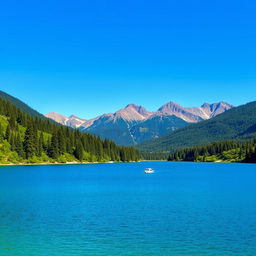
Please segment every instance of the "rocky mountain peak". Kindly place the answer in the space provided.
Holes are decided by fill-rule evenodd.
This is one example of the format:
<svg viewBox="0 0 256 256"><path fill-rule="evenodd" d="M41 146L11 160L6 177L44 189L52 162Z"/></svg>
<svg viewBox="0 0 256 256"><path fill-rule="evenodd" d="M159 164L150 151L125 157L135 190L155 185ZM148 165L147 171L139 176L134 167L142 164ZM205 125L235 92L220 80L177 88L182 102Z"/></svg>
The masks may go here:
<svg viewBox="0 0 256 256"><path fill-rule="evenodd" d="M52 116L65 116L63 115L62 115L56 112L52 112L45 114L45 116L49 116L47 115Z"/></svg>
<svg viewBox="0 0 256 256"><path fill-rule="evenodd" d="M214 104L205 103L200 107L183 107L172 101L171 101L159 108L159 110L155 112L149 112L142 106L134 104L129 104L124 108L112 113L102 115L89 120L82 119L74 115L67 117L54 112L46 114L46 116L62 124L96 134L100 136L109 138L114 140L118 143L123 143L123 141L137 142L147 138L154 138L161 135L163 130L166 132L175 129L188 123L195 123L212 118L220 114L233 107L231 104L224 102L212 103Z"/></svg>
<svg viewBox="0 0 256 256"><path fill-rule="evenodd" d="M157 110L160 112L165 113L169 114L167 113L172 113L174 111L178 111L183 109L183 107L182 107L176 103L172 101L171 101L167 103L162 106Z"/></svg>
<svg viewBox="0 0 256 256"><path fill-rule="evenodd" d="M73 114L68 117L70 118L79 118Z"/></svg>
<svg viewBox="0 0 256 256"><path fill-rule="evenodd" d="M201 107L201 108L205 108L210 107L210 104L208 103L204 103Z"/></svg>
<svg viewBox="0 0 256 256"><path fill-rule="evenodd" d="M70 119L74 119L84 121L86 121L86 119L81 118L73 114L68 117Z"/></svg>
<svg viewBox="0 0 256 256"><path fill-rule="evenodd" d="M52 119L57 122L62 124L66 124L66 122L68 119L67 117L58 113L54 112L51 112L45 115L48 119L49 118Z"/></svg>
<svg viewBox="0 0 256 256"><path fill-rule="evenodd" d="M132 104L128 104L125 108L132 108L137 109L139 106L135 104L131 103Z"/></svg>
<svg viewBox="0 0 256 256"><path fill-rule="evenodd" d="M134 104L128 104L126 107L126 109L130 109L129 108L133 109L140 114L144 116L149 116L151 113L148 111L142 106L141 106Z"/></svg>
<svg viewBox="0 0 256 256"><path fill-rule="evenodd" d="M222 101L220 102L215 103L211 104L205 103L201 106L201 108L209 117L207 118L210 118L222 113L234 107L234 106L228 103Z"/></svg>
<svg viewBox="0 0 256 256"><path fill-rule="evenodd" d="M133 104L130 104L125 107L126 108L121 109L118 111L114 113L114 118L121 118L126 120L127 121L140 121L146 119L149 115L150 117L150 112L147 111L144 107Z"/></svg>

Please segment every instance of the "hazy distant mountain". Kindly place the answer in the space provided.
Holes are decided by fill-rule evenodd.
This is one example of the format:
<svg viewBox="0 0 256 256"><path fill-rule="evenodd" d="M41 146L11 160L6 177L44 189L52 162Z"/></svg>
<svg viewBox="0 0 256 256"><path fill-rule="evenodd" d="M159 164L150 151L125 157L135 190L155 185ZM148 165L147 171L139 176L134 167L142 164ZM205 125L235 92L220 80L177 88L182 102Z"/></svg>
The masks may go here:
<svg viewBox="0 0 256 256"><path fill-rule="evenodd" d="M193 123L208 119L209 119L230 109L234 106L233 105L223 102L215 103L211 104L205 103L200 107L185 108L173 102L169 102L161 107L158 111L159 112L163 114L172 115L174 115L188 122L192 122Z"/></svg>
<svg viewBox="0 0 256 256"><path fill-rule="evenodd" d="M52 112L45 115L45 116L52 119L57 122L61 124L66 125L73 128L78 128L87 120L79 118L74 115L72 115L68 117L65 116L57 113L56 112Z"/></svg>
<svg viewBox="0 0 256 256"><path fill-rule="evenodd" d="M73 115L67 117L54 112L45 115L46 117L51 118L57 122L74 128L78 128L83 131L89 132L97 135L103 138L108 138L122 145L132 145L161 136L176 130L177 129L185 126L190 123L194 123L211 118L233 107L232 105L222 102L212 104L204 103L201 107L185 108L173 102L169 102L161 107L156 112L149 112L144 107L133 104L130 104L114 113L105 114L89 120L82 119Z"/></svg>

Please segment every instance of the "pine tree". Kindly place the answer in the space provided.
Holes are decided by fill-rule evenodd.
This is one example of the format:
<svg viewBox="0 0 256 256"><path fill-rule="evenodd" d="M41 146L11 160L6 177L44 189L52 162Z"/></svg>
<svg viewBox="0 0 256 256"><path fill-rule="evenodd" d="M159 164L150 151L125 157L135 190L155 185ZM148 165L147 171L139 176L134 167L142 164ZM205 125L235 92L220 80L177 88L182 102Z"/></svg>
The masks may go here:
<svg viewBox="0 0 256 256"><path fill-rule="evenodd" d="M83 146L80 140L79 142L78 140L77 145L74 152L74 156L80 161L84 160L83 159L83 155L84 151Z"/></svg>
<svg viewBox="0 0 256 256"><path fill-rule="evenodd" d="M64 154L66 151L66 144L64 134L62 130L63 129L60 129L57 134L58 138L58 142L59 152L60 155Z"/></svg>
<svg viewBox="0 0 256 256"><path fill-rule="evenodd" d="M1 122L0 123L0 142L2 142L4 138L4 132Z"/></svg>
<svg viewBox="0 0 256 256"><path fill-rule="evenodd" d="M15 145L16 151L20 157L24 158L25 156L24 157L24 152L22 143L20 135L20 133L18 133L15 140Z"/></svg>
<svg viewBox="0 0 256 256"><path fill-rule="evenodd" d="M32 157L35 156L36 152L35 137L33 125L29 124L28 128L26 129L24 141L24 149L25 155L27 159Z"/></svg>
<svg viewBox="0 0 256 256"><path fill-rule="evenodd" d="M40 135L38 143L38 156L42 156L44 143L43 134L43 132L40 132Z"/></svg>
<svg viewBox="0 0 256 256"><path fill-rule="evenodd" d="M9 143L11 133L11 129L9 123L6 129L5 138Z"/></svg>
<svg viewBox="0 0 256 256"><path fill-rule="evenodd" d="M49 156L54 159L57 159L59 156L60 155L59 150L58 136L56 132L52 135L51 142Z"/></svg>

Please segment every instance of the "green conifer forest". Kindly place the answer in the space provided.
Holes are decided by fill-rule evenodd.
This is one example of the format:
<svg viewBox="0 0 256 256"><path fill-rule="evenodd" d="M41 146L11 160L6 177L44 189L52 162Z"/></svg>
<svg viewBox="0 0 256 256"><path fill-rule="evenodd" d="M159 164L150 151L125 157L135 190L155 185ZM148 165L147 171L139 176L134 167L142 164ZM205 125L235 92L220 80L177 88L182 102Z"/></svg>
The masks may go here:
<svg viewBox="0 0 256 256"><path fill-rule="evenodd" d="M201 146L197 146L181 149L170 155L168 159L170 161L181 161L204 162L239 162L252 163L256 163L256 139L245 141L227 141L217 142L210 144Z"/></svg>
<svg viewBox="0 0 256 256"><path fill-rule="evenodd" d="M86 162L101 162L114 161L121 162L138 161L140 158L140 152L131 147L122 147L107 139L103 140L98 137L63 126L39 116L34 116L23 111L19 108L8 101L0 99L0 164L17 163L47 163Z"/></svg>

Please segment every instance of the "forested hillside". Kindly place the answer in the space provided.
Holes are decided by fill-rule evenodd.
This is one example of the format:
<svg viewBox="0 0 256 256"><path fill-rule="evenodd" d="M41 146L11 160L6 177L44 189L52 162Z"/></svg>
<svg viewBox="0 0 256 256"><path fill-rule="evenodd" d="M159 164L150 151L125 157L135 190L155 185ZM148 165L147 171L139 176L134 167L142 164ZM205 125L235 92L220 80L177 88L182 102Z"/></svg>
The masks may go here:
<svg viewBox="0 0 256 256"><path fill-rule="evenodd" d="M177 130L170 134L163 136L158 139L152 140L138 145L138 149L145 152L168 152L172 153L181 148L199 145L209 144L214 142L228 140L242 140L253 139L256 135L256 102L252 102L235 108L233 108L209 120L200 122L200 123L189 125L183 128Z"/></svg>
<svg viewBox="0 0 256 256"><path fill-rule="evenodd" d="M238 141L226 141L213 143L208 145L198 146L187 148L182 149L177 151L169 156L168 161L182 161L205 162L216 162L220 161L227 162L237 162L256 163L256 139L245 141L244 142Z"/></svg>
<svg viewBox="0 0 256 256"><path fill-rule="evenodd" d="M21 110L21 111L26 113L34 117L38 117L46 120L47 118L43 115L38 112L30 107L26 104L20 100L0 90L0 99L2 99L12 104Z"/></svg>
<svg viewBox="0 0 256 256"><path fill-rule="evenodd" d="M114 142L107 140L102 140L95 136L85 133L80 132L64 126L56 124L46 118L42 119L40 114L31 110L28 106L17 100L15 105L5 100L0 97L0 163L26 163L49 162L94 162L117 161L137 161L141 157L138 151L131 147L123 147L117 146ZM21 109L16 106L23 106ZM28 107L27 109L24 105Z"/></svg>

